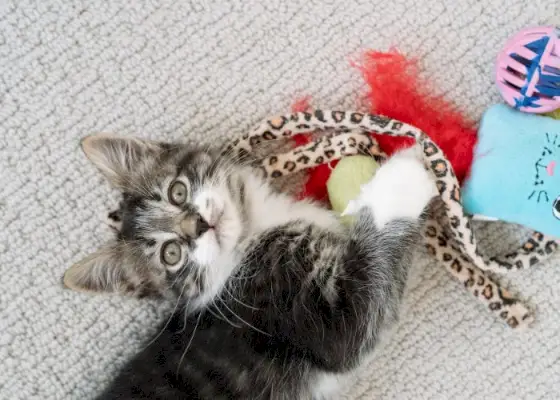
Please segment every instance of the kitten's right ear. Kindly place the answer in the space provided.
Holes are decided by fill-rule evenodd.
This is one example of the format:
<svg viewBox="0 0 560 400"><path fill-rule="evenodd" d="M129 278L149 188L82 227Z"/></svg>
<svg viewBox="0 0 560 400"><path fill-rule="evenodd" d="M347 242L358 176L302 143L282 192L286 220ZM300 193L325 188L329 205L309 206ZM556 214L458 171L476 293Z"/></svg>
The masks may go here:
<svg viewBox="0 0 560 400"><path fill-rule="evenodd" d="M147 168L155 155L161 150L161 146L157 143L130 137L122 137L106 134L99 134L85 137L81 142L82 149L88 158L110 182L114 186L121 189L126 190L131 183L131 173L140 171Z"/></svg>
<svg viewBox="0 0 560 400"><path fill-rule="evenodd" d="M132 255L132 249L127 249L125 244L115 242L104 245L98 250L72 266L65 273L63 279L64 286L75 291L94 293L117 293L139 297L146 295L150 286L149 272L138 267L138 261Z"/></svg>

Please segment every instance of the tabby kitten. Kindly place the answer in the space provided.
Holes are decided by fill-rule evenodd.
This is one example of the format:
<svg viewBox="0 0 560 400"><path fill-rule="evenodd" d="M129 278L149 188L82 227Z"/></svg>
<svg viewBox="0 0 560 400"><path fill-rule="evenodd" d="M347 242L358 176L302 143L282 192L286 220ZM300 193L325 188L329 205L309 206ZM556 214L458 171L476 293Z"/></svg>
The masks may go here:
<svg viewBox="0 0 560 400"><path fill-rule="evenodd" d="M375 348L381 332L396 320L413 247L419 241L423 211L437 190L414 149L400 152L384 164L350 207L357 220L351 228L344 228L330 211L276 192L250 168L210 150L194 150L182 144L163 144L133 139L100 135L87 137L81 144L87 156L124 196L119 211L111 215L120 222L117 238L69 269L64 276L64 285L75 290L170 298L178 304L171 316L158 329L159 335L125 365L109 387L100 394L99 399L315 399L335 397L342 381Z"/></svg>

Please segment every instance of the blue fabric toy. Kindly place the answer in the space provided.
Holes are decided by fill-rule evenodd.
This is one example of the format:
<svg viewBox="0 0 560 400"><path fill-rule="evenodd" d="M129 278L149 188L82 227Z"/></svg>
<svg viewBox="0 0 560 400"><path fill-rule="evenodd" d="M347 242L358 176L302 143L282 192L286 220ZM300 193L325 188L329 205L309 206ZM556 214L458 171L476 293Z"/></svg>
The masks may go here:
<svg viewBox="0 0 560 400"><path fill-rule="evenodd" d="M494 105L486 112L482 120L470 177L466 180L463 190L463 205L469 214L478 215L520 224L546 234L560 238L560 121L547 117L522 113L504 105Z"/></svg>

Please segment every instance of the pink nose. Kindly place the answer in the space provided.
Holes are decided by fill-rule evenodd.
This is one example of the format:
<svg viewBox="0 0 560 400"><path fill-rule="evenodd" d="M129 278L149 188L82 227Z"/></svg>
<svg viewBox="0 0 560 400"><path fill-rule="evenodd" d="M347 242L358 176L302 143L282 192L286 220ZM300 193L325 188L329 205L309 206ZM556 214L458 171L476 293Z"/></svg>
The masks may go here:
<svg viewBox="0 0 560 400"><path fill-rule="evenodd" d="M550 161L546 168L547 172L549 176L553 176L554 174L555 167L556 165L556 161L552 160L554 161Z"/></svg>

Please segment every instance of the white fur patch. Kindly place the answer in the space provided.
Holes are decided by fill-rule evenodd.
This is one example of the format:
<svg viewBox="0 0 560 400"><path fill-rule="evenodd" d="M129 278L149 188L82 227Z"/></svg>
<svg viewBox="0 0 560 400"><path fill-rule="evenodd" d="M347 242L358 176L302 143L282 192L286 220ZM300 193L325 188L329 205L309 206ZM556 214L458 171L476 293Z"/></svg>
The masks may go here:
<svg viewBox="0 0 560 400"><path fill-rule="evenodd" d="M333 213L326 209L305 201L297 201L291 197L283 193L275 193L268 184L251 174L245 181L246 187L246 192L250 195L249 200L251 205L249 211L250 215L251 231L254 233L258 233L273 227L285 224L291 221L299 220L306 221L327 229L338 229L340 225L339 221Z"/></svg>
<svg viewBox="0 0 560 400"><path fill-rule="evenodd" d="M220 250L221 250L216 237L216 232L213 230L209 230L196 240L196 246L194 250L190 256L195 259L198 265L206 267L210 267L212 264L220 254Z"/></svg>
<svg viewBox="0 0 560 400"><path fill-rule="evenodd" d="M201 269L206 286L201 296L193 301L193 307L201 307L205 305L217 296L239 262L238 255L235 250L242 234L244 221L240 219L240 212L233 202L227 189L221 185L214 185L201 190L194 195L193 202L201 216L213 227L196 240L196 246L191 255Z"/></svg>
<svg viewBox="0 0 560 400"><path fill-rule="evenodd" d="M230 254L234 249L238 242L243 230L243 223L240 219L239 213L228 192L225 188L217 186L215 187L207 187L197 193L194 197L193 202L201 216L213 227L196 241L196 247L193 256L200 265L209 266L216 263L221 259ZM220 269L220 264L215 267Z"/></svg>
<svg viewBox="0 0 560 400"><path fill-rule="evenodd" d="M313 383L312 382L311 392L313 400L327 400L339 398L341 391L346 387L349 380L348 374L341 374L329 373L323 372L325 373L319 373Z"/></svg>
<svg viewBox="0 0 560 400"><path fill-rule="evenodd" d="M420 158L418 147L415 146L409 149L399 152L382 165L371 180L362 186L361 192L357 199L350 202L343 215L355 214L363 207L371 207L377 226L382 227L392 220L400 218L413 219L418 218L432 198L438 194L434 179L425 168Z"/></svg>

